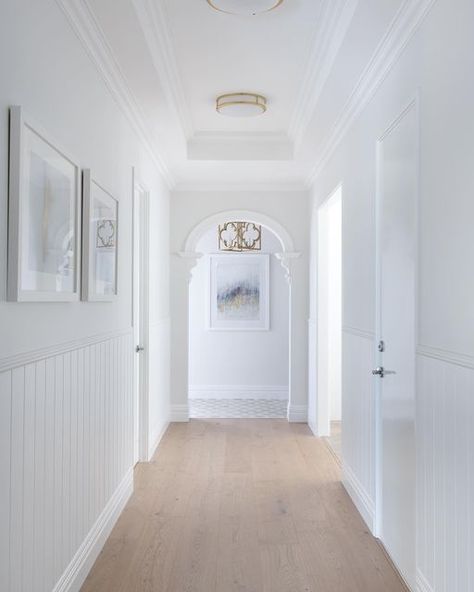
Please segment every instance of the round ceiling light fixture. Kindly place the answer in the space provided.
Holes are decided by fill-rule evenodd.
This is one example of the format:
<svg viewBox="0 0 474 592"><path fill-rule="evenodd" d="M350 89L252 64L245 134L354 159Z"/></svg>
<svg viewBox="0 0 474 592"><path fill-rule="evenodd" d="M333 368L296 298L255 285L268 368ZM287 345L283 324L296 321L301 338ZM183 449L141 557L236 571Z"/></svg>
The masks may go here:
<svg viewBox="0 0 474 592"><path fill-rule="evenodd" d="M255 16L262 13L271 11L273 10L282 4L283 0L207 0L208 4L213 8L218 11L231 14L249 16Z"/></svg>
<svg viewBox="0 0 474 592"><path fill-rule="evenodd" d="M219 96L216 100L216 110L218 113L232 117L250 117L260 115L266 112L267 108L267 98L261 95L253 93L246 93L240 92L238 93L230 93Z"/></svg>

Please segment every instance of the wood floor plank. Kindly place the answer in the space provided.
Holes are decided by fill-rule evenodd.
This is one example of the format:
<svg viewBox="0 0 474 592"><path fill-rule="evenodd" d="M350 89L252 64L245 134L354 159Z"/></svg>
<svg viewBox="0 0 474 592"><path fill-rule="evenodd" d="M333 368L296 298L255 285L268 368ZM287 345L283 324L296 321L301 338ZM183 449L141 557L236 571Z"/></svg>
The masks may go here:
<svg viewBox="0 0 474 592"><path fill-rule="evenodd" d="M171 424L152 462L138 465L135 471L135 491L82 588L82 592L407 592L379 545L368 530L340 482L340 467L324 442L313 437L306 426L279 420L194 420L187 424Z"/></svg>

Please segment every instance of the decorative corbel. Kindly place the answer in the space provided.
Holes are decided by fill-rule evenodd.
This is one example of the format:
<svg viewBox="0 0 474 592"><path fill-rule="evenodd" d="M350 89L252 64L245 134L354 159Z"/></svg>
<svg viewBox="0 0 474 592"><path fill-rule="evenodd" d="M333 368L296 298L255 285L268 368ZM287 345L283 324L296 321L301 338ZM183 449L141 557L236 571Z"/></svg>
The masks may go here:
<svg viewBox="0 0 474 592"><path fill-rule="evenodd" d="M281 252L279 253L275 253L275 256L285 271L285 278L288 284L291 285L292 279L292 262L301 256L301 252Z"/></svg>

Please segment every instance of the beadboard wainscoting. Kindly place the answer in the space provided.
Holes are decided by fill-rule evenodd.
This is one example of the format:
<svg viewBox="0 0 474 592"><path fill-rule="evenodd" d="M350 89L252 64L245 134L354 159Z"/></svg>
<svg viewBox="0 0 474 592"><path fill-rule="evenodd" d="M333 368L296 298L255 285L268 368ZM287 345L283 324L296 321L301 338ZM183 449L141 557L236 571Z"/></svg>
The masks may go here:
<svg viewBox="0 0 474 592"><path fill-rule="evenodd" d="M342 437L343 463L343 483L369 528L373 533L375 520L375 441L374 388L372 373L374 358L374 344L375 334L345 325L343 329L342 378L342 415L343 432Z"/></svg>
<svg viewBox="0 0 474 592"><path fill-rule="evenodd" d="M470 508L474 494L474 358L421 345L418 349L417 465L418 491L418 582L419 592L467 592L474 589L474 514Z"/></svg>
<svg viewBox="0 0 474 592"><path fill-rule="evenodd" d="M132 388L133 346L132 333L126 330L23 355L1 361L0 386L0 470L2 477L0 488L0 589L11 591L58 592L77 591L132 491L133 437L133 392Z"/></svg>

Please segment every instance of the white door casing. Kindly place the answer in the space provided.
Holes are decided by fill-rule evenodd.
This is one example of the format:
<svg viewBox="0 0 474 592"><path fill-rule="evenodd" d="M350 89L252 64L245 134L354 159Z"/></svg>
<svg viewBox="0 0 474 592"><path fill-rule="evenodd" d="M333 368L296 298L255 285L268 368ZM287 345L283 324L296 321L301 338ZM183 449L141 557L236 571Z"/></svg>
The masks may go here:
<svg viewBox="0 0 474 592"><path fill-rule="evenodd" d="M384 368L385 376L376 375L376 442L376 532L408 585L415 590L416 554L416 453L415 430L416 408L416 386L417 268L417 212L419 157L419 132L418 101L416 97L401 113L378 140L377 149L377 353L378 368Z"/></svg>
<svg viewBox="0 0 474 592"><path fill-rule="evenodd" d="M133 283L132 314L135 352L134 371L134 463L148 460L148 412L149 398L148 377L149 355L148 349L149 341L149 301L148 294L149 258L149 193L143 186L134 179L133 188Z"/></svg>

